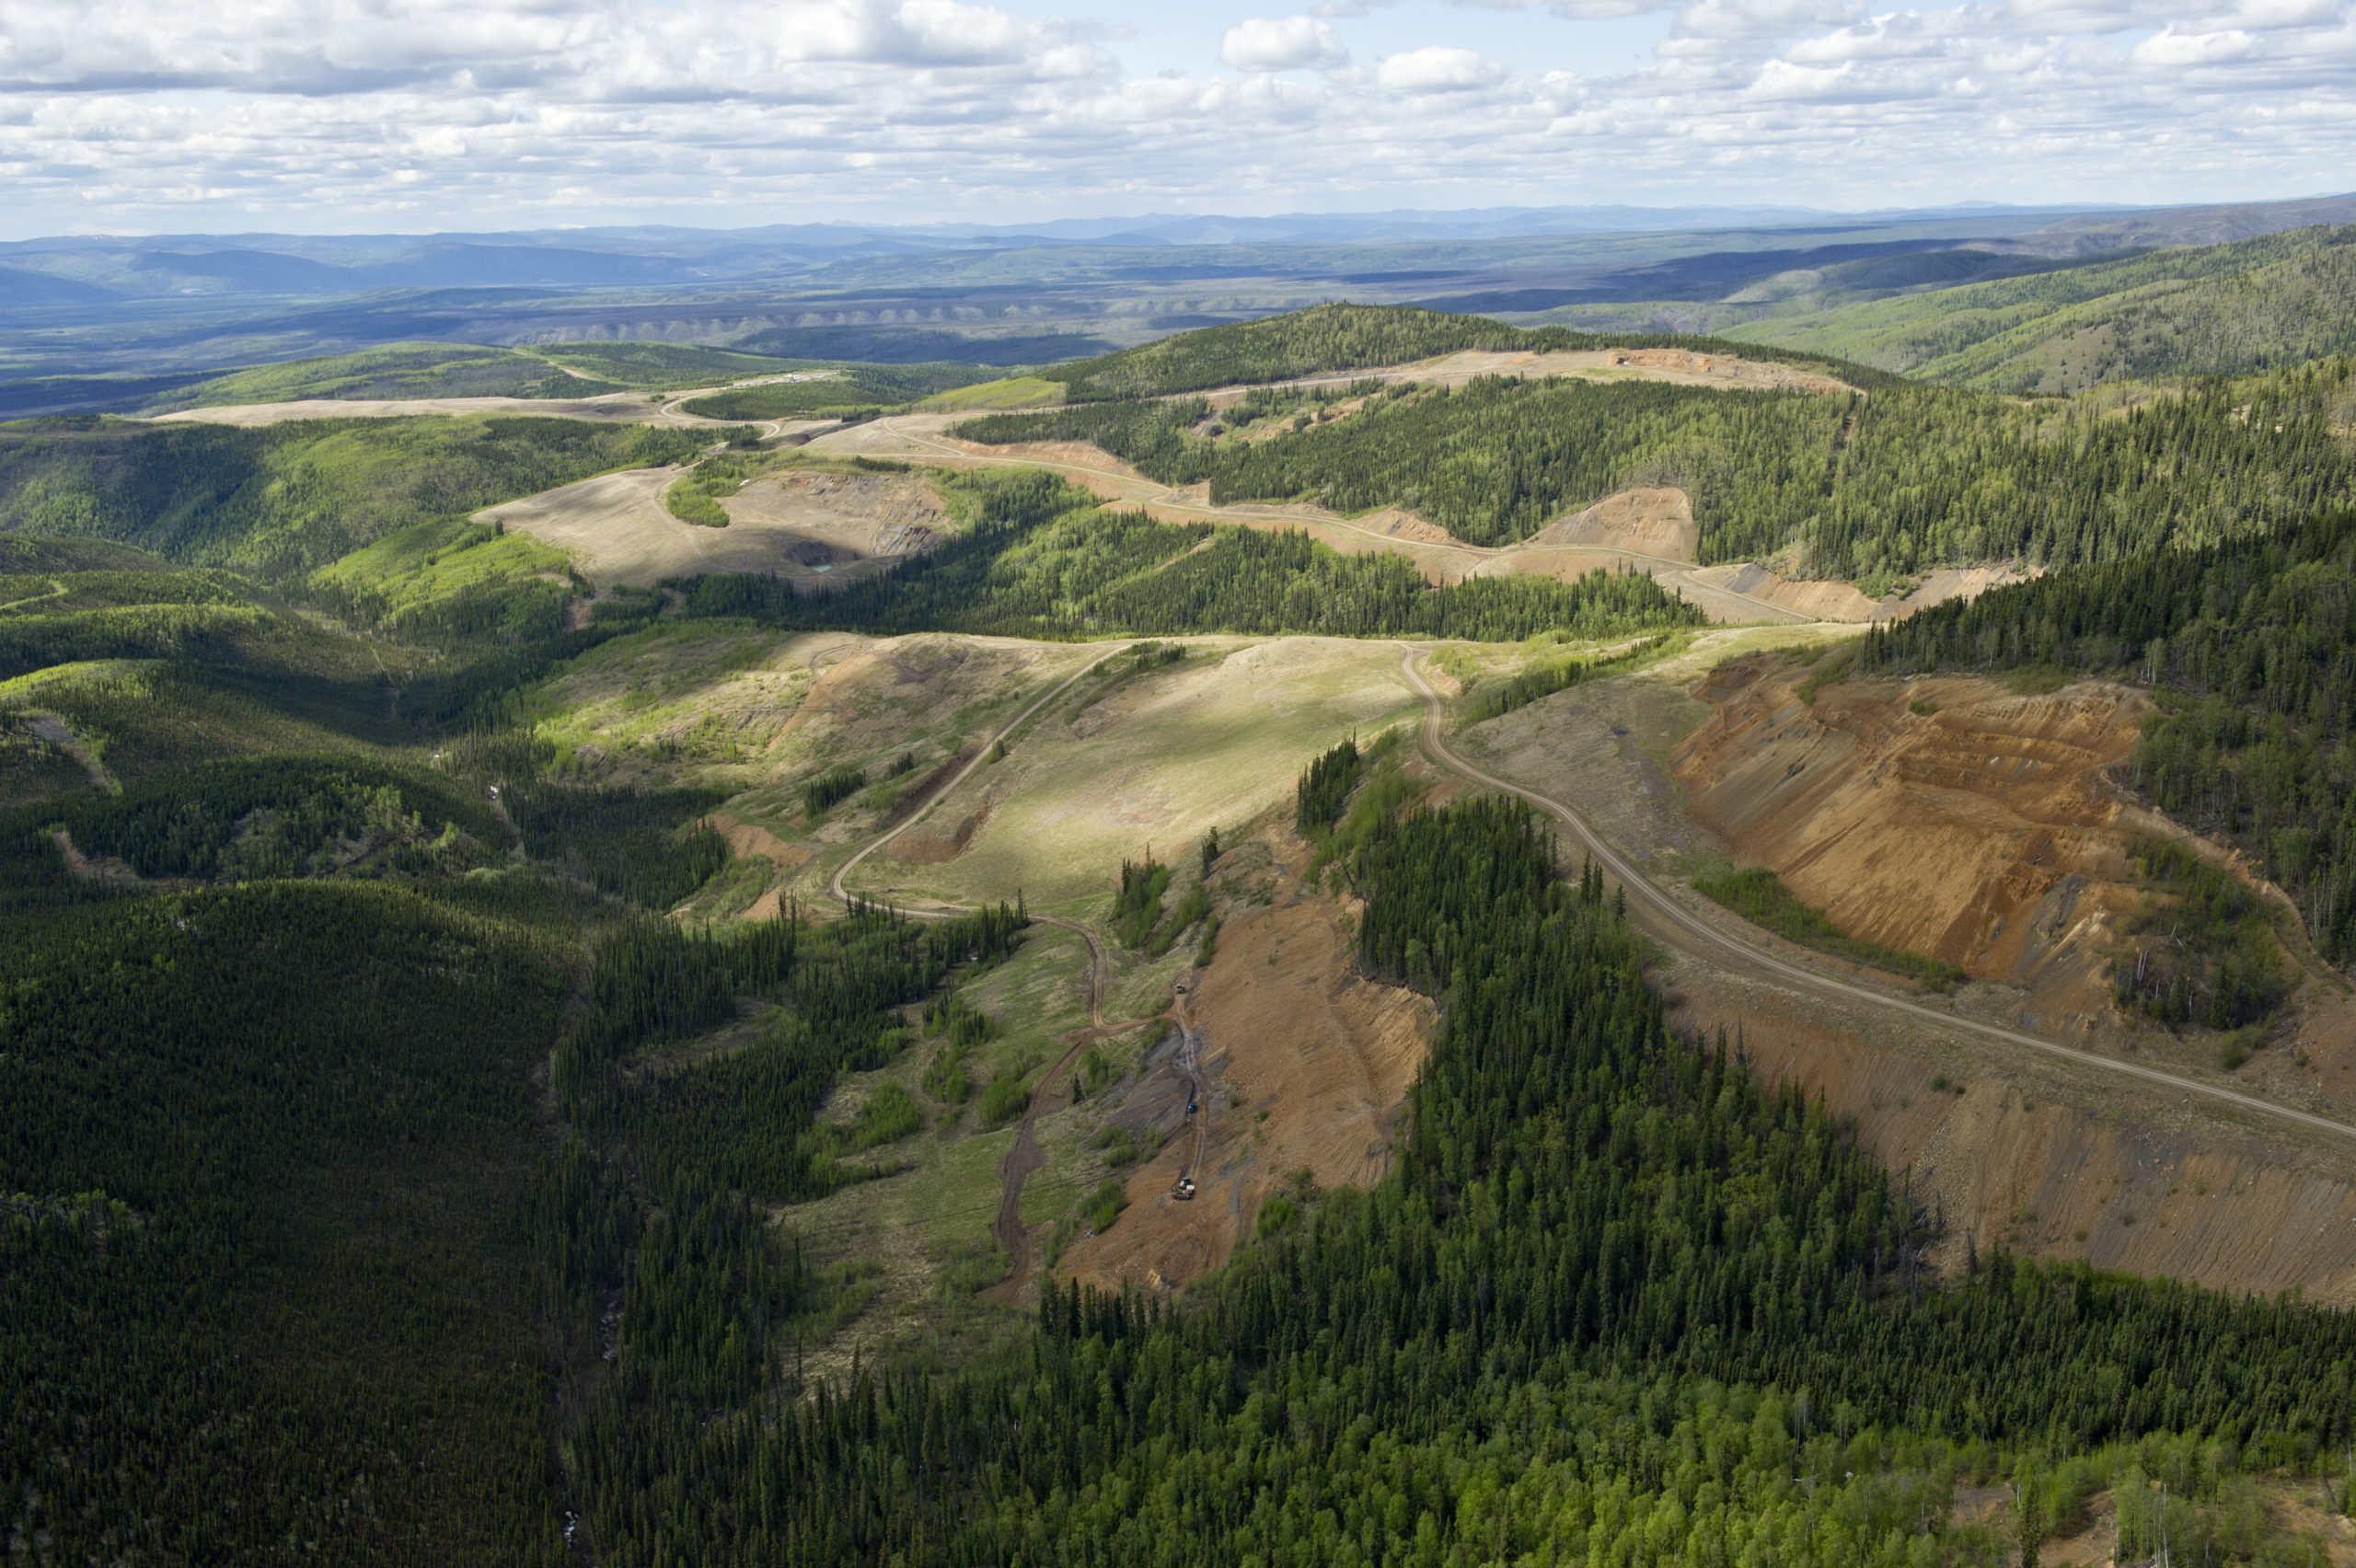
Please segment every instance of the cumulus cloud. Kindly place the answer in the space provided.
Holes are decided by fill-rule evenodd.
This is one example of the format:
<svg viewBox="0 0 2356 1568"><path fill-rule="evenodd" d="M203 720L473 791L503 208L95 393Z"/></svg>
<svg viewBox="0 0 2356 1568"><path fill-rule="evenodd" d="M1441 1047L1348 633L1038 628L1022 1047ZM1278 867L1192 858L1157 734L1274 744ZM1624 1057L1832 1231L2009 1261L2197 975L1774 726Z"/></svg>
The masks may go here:
<svg viewBox="0 0 2356 1568"><path fill-rule="evenodd" d="M1252 72L1272 72L1302 69L1331 70L1348 64L1349 55L1330 24L1307 15L1278 19L1251 18L1228 30L1221 40L1218 58L1223 65Z"/></svg>
<svg viewBox="0 0 2356 1568"><path fill-rule="evenodd" d="M1506 68L1469 49L1435 45L1387 56L1377 64L1376 80L1383 89L1410 94L1456 92L1492 86L1505 79Z"/></svg>
<svg viewBox="0 0 2356 1568"><path fill-rule="evenodd" d="M708 0L0 0L0 168L19 233L81 225L502 227L547 220L831 216L1020 218L1055 210L1329 206L1354 200L1430 202L1766 200L1861 205L1965 199L2211 199L2312 190L2356 158L2356 0L1500 0L1477 34L1378 0L1324 0L1313 13L1203 27L1198 47L1228 70L1137 75L1121 66L1118 32L1101 18L1039 19L977 0L786 0L756 8ZM1613 75L1577 74L1595 19L1664 12L1650 58ZM1359 25L1406 46L1352 64Z"/></svg>

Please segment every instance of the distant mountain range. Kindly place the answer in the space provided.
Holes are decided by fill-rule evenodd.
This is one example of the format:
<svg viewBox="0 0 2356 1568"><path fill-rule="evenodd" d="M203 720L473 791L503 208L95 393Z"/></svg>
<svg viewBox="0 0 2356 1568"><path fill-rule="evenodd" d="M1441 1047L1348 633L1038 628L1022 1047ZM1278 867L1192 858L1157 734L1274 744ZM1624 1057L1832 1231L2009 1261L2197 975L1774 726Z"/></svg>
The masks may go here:
<svg viewBox="0 0 2356 1568"><path fill-rule="evenodd" d="M2225 207L2178 208L1964 206L1842 213L1788 207L1556 207L1253 216L1160 214L1007 225L783 225L733 230L623 226L450 235L58 236L0 244L0 306L82 306L106 299L215 295L334 296L389 290L485 287L589 288L684 285L799 274L848 260L966 249L1017 250L1042 247L1175 248L1371 246L1621 234L1807 231L1932 226L1954 230L1949 237L2004 239L2027 254L2070 255L2136 245L2216 243L2316 223L2356 221L2356 196Z"/></svg>
<svg viewBox="0 0 2356 1568"><path fill-rule="evenodd" d="M1179 330L1342 298L1611 329L1721 332L1812 344L1913 374L1946 375L1937 346L1908 326L1959 288L1993 289L2084 311L2092 293L2038 280L2083 275L2108 286L2128 275L2088 272L2165 247L2235 245L2316 225L2356 223L2356 195L2182 208L1964 206L1840 214L1785 207L1560 207L1250 216L1158 214L1002 225L780 225L729 231L648 226L450 235L62 236L0 244L0 412L120 408L203 374L420 341L527 348L626 340L733 349L796 359L1023 366L1096 353ZM2223 273L2163 262L2138 284ZM2000 345L1954 374L2002 381L2013 372L1983 363ZM2100 359L2107 367L2154 363L2142 350ZM2051 310L2020 306L2005 328ZM2074 353L2070 378L2100 356Z"/></svg>

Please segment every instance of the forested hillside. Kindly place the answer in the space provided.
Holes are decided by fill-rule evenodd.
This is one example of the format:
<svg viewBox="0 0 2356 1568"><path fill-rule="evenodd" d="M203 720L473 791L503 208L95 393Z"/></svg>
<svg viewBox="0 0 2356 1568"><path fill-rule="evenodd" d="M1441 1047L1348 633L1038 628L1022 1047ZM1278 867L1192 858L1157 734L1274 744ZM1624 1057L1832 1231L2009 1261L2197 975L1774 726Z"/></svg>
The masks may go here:
<svg viewBox="0 0 2356 1568"><path fill-rule="evenodd" d="M384 399L469 397L499 397L534 398L582 398L622 389L615 384L569 373L546 359L512 349L454 343L418 342L389 344L351 353L293 361L227 373L174 391L151 406L151 410L311 399Z"/></svg>
<svg viewBox="0 0 2356 1568"><path fill-rule="evenodd" d="M2342 1441L2356 1392L2356 1326L2345 1316L1993 1259L1952 1288L1926 1281L1914 1261L1931 1217L1796 1093L1766 1093L1724 1044L1674 1035L1599 877L1558 880L1550 840L1520 806L1491 800L1397 821L1355 854L1349 875L1368 902L1357 954L1371 974L1442 992L1448 1003L1398 1170L1377 1189L1318 1196L1182 1305L1056 1291L1042 1303L1039 1335L1010 1366L947 1375L879 1372L753 1424L758 1384L725 1389L682 1364L580 1439L585 1525L607 1562L651 1564L666 1555L803 1562L1449 1562L1479 1559L1731 1562L1763 1556L1894 1564L1996 1560L2001 1539L1952 1522L1953 1488L2011 1472L2026 1493L2010 1532L2033 1544L2097 1484L2120 1484L2131 1530L2158 1531L2151 1477L2177 1489L2167 1524L2215 1545L2240 1465L2300 1464ZM707 1337L747 1314L707 1295Z"/></svg>
<svg viewBox="0 0 2356 1568"><path fill-rule="evenodd" d="M1436 587L1400 557L1381 553L1344 556L1296 531L1267 533L1232 525L1162 524L1139 513L1100 510L1090 493L1041 471L973 474L947 481L975 499L976 518L962 534L885 575L815 598L797 594L788 581L774 576L710 575L682 584L686 614L701 617L747 615L785 625L898 632L930 629L1045 638L1220 631L1357 636L1421 636L1513 641L1549 631L1583 639L1703 623L1701 612L1643 574L1595 571L1574 582L1523 576L1484 577Z"/></svg>
<svg viewBox="0 0 2356 1568"><path fill-rule="evenodd" d="M1167 395L1235 385L1256 384L1339 371L1397 365L1466 350L1542 352L1597 348L1665 346L1741 352L1743 348L1725 340L1656 334L1592 335L1560 328L1520 329L1478 316L1456 315L1407 306L1371 306L1335 302L1253 321L1195 329L1112 354L1055 365L1036 374L1066 385L1072 402ZM1755 355L1811 364L1844 377L1854 369L1869 381L1880 379L1863 367L1834 364L1820 354L1770 349L1750 351Z"/></svg>
<svg viewBox="0 0 2356 1568"><path fill-rule="evenodd" d="M2173 248L2079 267L1761 320L1727 330L1732 337L1845 357L1923 380L2003 392L2071 393L2103 382L2188 375L2230 375L2356 352L2356 226L2302 229L2213 247Z"/></svg>
<svg viewBox="0 0 2356 1568"><path fill-rule="evenodd" d="M438 418L293 421L254 429L179 422L156 426L79 417L0 425L0 531L109 539L136 545L186 564L233 566L282 581L312 570L394 530L528 495L607 470L678 462L729 433L558 419Z"/></svg>
<svg viewBox="0 0 2356 1568"><path fill-rule="evenodd" d="M1215 895L1321 923L1332 970L1438 1020L1380 1180L1330 1191L1296 1171L1250 1211L1231 1262L1178 1290L1106 1297L1047 1280L1034 1320L973 1298L1007 1262L923 1279L979 1327L963 1338L843 1334L882 1263L842 1252L839 1205L939 1177L904 1139L965 1101L968 1036L1045 1052L991 1077L968 1149L1003 1170L1044 1101L1147 1079L1160 1026L1119 1041L1048 954L1109 972L1073 932L1041 933L1015 886L922 921L855 902L814 912L728 878L771 853L746 808L838 856L970 758L998 791L1032 778L981 745L1053 663L936 691L919 726L893 685L930 654L888 644L860 688L778 657L789 629L1071 639L1210 631L1621 642L1629 660L1682 646L1699 614L1641 573L1428 582L1392 555L1342 556L1297 534L1153 521L1035 469L940 475L937 544L887 572L803 598L782 575L711 575L597 598L542 545L467 519L475 506L614 467L690 455L715 433L522 419L140 428L92 420L0 427L0 1539L28 1562L1017 1565L1559 1563L2027 1568L2108 1488L2119 1561L2318 1568L2326 1547L2267 1501L2290 1482L2345 1512L2356 1477L2356 1315L2019 1260L1967 1234L1802 1092L1755 1073L1740 1041L1679 1031L1617 891L1519 802L1471 794L1435 809L1401 731L1316 758L1278 815L1311 841L1305 873L1226 824L1170 867L1095 868L1149 967L1124 969L1142 1023L1195 953L1265 969ZM1210 437L1207 404L1125 396L981 427L1008 441L1077 431L1231 495L1322 493L1336 505L1412 500L1474 537L1512 538L1595 493L1647 479L1690 489L1713 559L1786 548L1843 575L2017 554L2047 575L1871 633L1858 670L2051 665L2154 682L2163 709L2130 767L2140 789L2265 857L2337 959L2356 955L2356 838L2349 364L2340 361L2145 398L2025 403L1876 383L1860 398L1486 380L1458 390L1347 388L1281 435ZM549 716L585 672L616 712L736 676L765 715L839 703L875 744L779 772L668 767L665 733L588 744ZM1338 312L1103 363L1072 386L1132 389L1461 341L1462 317ZM1498 667L1468 707L1495 714L1604 674L1611 652ZM1057 706L1099 719L1190 655L1146 643ZM579 656L645 628L701 651L586 673ZM1123 1224L1115 1181L1045 1233ZM1050 1022L984 1014L962 984L988 977L1007 1011L1051 993Z"/></svg>
<svg viewBox="0 0 2356 1568"><path fill-rule="evenodd" d="M1665 384L1482 378L1457 389L1398 386L1345 417L1251 442L1194 434L1209 409L1195 400L1114 402L966 421L954 432L978 442L1091 440L1168 484L1208 481L1214 502L1311 496L1345 513L1399 504L1478 544L1506 543L1623 487L1677 484L1692 496L1704 562L1763 558L1792 548L1796 575L1854 578L2007 558L2049 564L2115 559L2279 527L2320 507L2356 501L2356 451L2343 433L2356 414L2356 362L2339 359L2265 375L2201 384L2123 405L2102 398L2027 403L1928 387L1884 388L1850 401L1811 393L1725 391Z"/></svg>

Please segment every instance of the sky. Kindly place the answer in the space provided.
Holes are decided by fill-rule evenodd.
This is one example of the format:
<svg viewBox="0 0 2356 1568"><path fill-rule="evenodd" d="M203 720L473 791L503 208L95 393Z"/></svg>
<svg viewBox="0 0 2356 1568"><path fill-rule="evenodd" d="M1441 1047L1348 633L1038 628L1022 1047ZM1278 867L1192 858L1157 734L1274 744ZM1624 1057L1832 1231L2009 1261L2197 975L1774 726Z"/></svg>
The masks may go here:
<svg viewBox="0 0 2356 1568"><path fill-rule="evenodd" d="M1977 201L2036 204L2242 201L2356 190L2356 0L1996 0L1897 10L1853 0L1327 0L1292 10L1258 0L1149 4L1127 0L0 0L0 233L488 230L636 222L721 226L812 221L1019 223L1108 214L1328 212L1504 205L1792 205L1857 211Z"/></svg>

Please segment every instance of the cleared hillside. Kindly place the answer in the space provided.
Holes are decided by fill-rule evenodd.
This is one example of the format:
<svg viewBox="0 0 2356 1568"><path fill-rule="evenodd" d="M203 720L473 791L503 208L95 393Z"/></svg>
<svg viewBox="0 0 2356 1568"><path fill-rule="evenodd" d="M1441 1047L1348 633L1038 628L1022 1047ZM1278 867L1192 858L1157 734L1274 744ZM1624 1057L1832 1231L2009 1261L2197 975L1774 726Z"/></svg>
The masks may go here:
<svg viewBox="0 0 2356 1568"><path fill-rule="evenodd" d="M1300 399L1245 400L1215 412L1206 398L1130 399L978 418L951 432L986 444L1088 441L1168 485L1207 483L1211 502L1312 498L1346 515L1395 505L1477 544L1509 543L1629 486L1674 485L1691 496L1703 562L1785 558L1790 574L1869 581L1877 598L1890 579L1950 565L2097 560L2265 531L2356 495L2356 453L2348 439L2351 361L2336 360L2167 395L2023 403L1980 393L1903 385L1853 397L1794 390L1739 391L1646 381L1477 379L1457 388L1369 380Z"/></svg>

